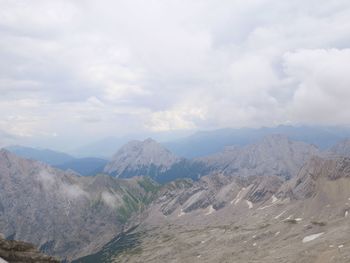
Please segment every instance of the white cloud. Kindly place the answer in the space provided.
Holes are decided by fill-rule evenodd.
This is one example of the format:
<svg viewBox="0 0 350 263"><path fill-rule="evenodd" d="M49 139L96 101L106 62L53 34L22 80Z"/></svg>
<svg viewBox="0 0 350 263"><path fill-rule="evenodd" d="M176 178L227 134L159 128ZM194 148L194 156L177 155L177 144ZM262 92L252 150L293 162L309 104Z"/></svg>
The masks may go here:
<svg viewBox="0 0 350 263"><path fill-rule="evenodd" d="M80 140L122 135L135 131L142 132L187 129L202 129L232 126L255 126L288 123L347 124L350 108L344 98L348 97L348 50L350 39L350 2L345 0L280 1L276 0L230 1L212 1L157 0L149 2L139 0L123 1L45 1L41 0L33 2L6 0L0 0L0 130L19 137L30 137L49 142L54 134L58 135L55 140L70 146Z"/></svg>
<svg viewBox="0 0 350 263"><path fill-rule="evenodd" d="M350 76L347 71L350 67L350 49L319 49L317 50L301 50L291 53L285 54L285 70L289 77L294 83L296 89L288 109L292 120L301 120L305 122L314 123L348 125L348 116L350 116L350 109L348 99L350 96Z"/></svg>

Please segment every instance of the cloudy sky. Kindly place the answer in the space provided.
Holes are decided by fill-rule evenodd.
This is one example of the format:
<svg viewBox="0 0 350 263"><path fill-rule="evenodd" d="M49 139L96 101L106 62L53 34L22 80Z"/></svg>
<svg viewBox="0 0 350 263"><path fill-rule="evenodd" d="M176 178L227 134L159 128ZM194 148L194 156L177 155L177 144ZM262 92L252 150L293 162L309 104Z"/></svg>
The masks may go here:
<svg viewBox="0 0 350 263"><path fill-rule="evenodd" d="M49 145L55 142L65 147L77 145L109 136L121 136L131 133L138 133L203 130L226 127L255 127L294 124L350 125L350 0L190 0L152 0L148 1L124 0L73 0L69 1L43 0L0 0L0 139L2 143L25 140Z"/></svg>

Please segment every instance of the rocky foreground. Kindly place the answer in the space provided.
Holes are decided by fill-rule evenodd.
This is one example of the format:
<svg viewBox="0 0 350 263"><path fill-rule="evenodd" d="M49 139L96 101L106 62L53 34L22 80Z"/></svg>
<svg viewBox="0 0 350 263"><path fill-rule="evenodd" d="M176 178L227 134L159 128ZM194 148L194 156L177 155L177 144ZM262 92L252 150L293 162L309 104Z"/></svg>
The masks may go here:
<svg viewBox="0 0 350 263"><path fill-rule="evenodd" d="M58 263L59 261L52 257L43 254L39 252L37 248L31 244L26 242L11 240L5 240L1 234L0 237L0 262L2 263L6 262L15 263L28 263L32 262L39 263Z"/></svg>

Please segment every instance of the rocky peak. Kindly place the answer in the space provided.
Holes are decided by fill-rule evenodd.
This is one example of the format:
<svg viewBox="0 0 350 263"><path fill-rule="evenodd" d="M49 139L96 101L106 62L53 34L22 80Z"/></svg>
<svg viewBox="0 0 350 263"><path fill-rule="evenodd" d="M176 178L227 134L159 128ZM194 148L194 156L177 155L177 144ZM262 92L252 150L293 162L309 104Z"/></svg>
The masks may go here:
<svg viewBox="0 0 350 263"><path fill-rule="evenodd" d="M172 165L181 160L167 149L157 142L150 138L143 141L132 141L123 146L113 157L111 162L106 165L104 171L110 174L113 174L118 177L130 177L129 174L136 175L142 175L142 170L146 169L159 169L163 171L169 169ZM136 174L139 169L140 173Z"/></svg>

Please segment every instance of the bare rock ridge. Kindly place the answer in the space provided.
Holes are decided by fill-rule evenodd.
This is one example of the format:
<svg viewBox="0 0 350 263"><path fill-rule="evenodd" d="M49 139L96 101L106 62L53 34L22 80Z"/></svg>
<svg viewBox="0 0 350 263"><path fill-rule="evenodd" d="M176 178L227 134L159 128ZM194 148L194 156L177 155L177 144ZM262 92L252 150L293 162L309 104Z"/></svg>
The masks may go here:
<svg viewBox="0 0 350 263"><path fill-rule="evenodd" d="M14 263L26 262L31 263L31 262L36 263L58 263L58 260L50 256L45 255L39 252L37 248L31 244L26 242L11 240L5 240L2 236L0 233L0 263L2 258L5 262Z"/></svg>
<svg viewBox="0 0 350 263"><path fill-rule="evenodd" d="M147 178L136 177L132 179L125 180L103 175L88 177L77 176L73 173L64 172L39 162L23 159L5 150L0 150L0 230L8 237L31 242L37 246L45 253L68 259L84 255L96 250L123 230L126 222L133 212L137 212L151 201L157 186L154 182Z"/></svg>
<svg viewBox="0 0 350 263"><path fill-rule="evenodd" d="M196 159L211 171L219 171L229 175L237 175L241 176L256 175L272 175L281 176L288 179L296 175L305 162L311 157L311 156L321 154L317 147L302 142L292 141L283 135L271 135L254 144L248 145L244 147L228 147L223 151L214 155L198 159Z"/></svg>

